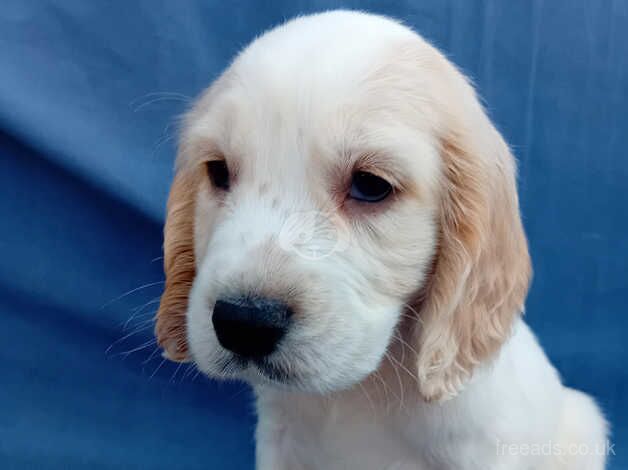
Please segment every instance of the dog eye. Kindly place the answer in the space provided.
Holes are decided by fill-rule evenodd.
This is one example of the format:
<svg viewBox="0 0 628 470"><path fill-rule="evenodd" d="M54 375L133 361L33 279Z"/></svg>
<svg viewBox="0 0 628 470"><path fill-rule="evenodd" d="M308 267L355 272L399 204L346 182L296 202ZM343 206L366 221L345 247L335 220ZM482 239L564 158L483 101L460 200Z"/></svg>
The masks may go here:
<svg viewBox="0 0 628 470"><path fill-rule="evenodd" d="M369 203L382 201L384 199L392 192L392 185L385 180L373 174L366 172L359 171L354 173L350 190L349 195L352 198L359 201L369 202Z"/></svg>
<svg viewBox="0 0 628 470"><path fill-rule="evenodd" d="M224 190L228 190L230 181L229 180L229 171L225 161L219 160L215 160L213 161L207 161L206 166L208 175L213 185L217 188Z"/></svg>

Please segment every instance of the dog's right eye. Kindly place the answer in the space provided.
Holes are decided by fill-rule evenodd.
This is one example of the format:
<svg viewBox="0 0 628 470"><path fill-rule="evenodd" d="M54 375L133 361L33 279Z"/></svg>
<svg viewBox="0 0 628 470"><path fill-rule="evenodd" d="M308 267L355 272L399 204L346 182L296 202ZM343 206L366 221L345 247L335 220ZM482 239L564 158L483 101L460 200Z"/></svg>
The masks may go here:
<svg viewBox="0 0 628 470"><path fill-rule="evenodd" d="M229 171L225 161L221 160L215 160L206 162L206 166L208 175L214 187L225 191L229 189L230 178L229 177Z"/></svg>
<svg viewBox="0 0 628 470"><path fill-rule="evenodd" d="M369 203L379 202L385 199L393 190L391 184L382 178L368 172L358 171L353 176L349 196L356 200Z"/></svg>

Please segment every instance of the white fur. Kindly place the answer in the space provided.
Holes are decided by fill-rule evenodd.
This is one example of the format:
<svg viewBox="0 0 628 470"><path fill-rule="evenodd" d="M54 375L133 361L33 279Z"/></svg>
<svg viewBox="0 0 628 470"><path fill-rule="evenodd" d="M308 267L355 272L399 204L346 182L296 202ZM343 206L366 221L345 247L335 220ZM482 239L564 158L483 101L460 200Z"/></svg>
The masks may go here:
<svg viewBox="0 0 628 470"><path fill-rule="evenodd" d="M512 338L505 345L494 363L477 370L472 381L458 397L440 404L417 403L395 404L387 409L373 403L366 390L358 388L335 397L288 393L269 387L257 387L259 416L258 435L258 469L263 470L303 469L416 470L454 469L475 470L603 470L606 449L605 424L596 406L589 397L562 386L555 370L550 364L528 327L519 321ZM583 448L571 448L574 444Z"/></svg>
<svg viewBox="0 0 628 470"><path fill-rule="evenodd" d="M199 192L196 211L196 275L187 314L189 350L198 366L210 376L249 380L256 390L259 419L257 438L258 470L339 469L374 470L439 469L474 470L602 470L605 456L592 454L605 443L606 430L603 418L590 398L562 386L559 378L526 325L518 319L511 335L495 359L478 366L463 392L443 403L425 403L410 389L414 376L397 357L399 367L385 370L386 351L401 341L398 329L409 301L422 285L437 247L437 221L441 162L435 135L442 123L432 94L450 85L420 67L421 47L428 47L415 33L390 19L354 12L332 12L296 19L265 34L246 48L190 114L183 142L193 149L210 139L237 174L232 191L221 204L209 190ZM230 363L230 353L219 346L208 312L217 298L233 293L270 290L292 291L304 308L271 360L289 372L289 379L279 383L253 366L242 368ZM351 222L339 223L327 183L336 175L323 172L342 158L353 159L366 151L392 155L419 196L396 201L394 210L356 216ZM418 46L416 74L404 63L390 59L409 42ZM566 455L571 442L589 445L589 456ZM181 155L180 166L194 165L199 153L191 149ZM387 70L398 66L402 73L381 74L381 80L365 81L366 76L378 76L378 66ZM554 444L548 455L526 455L525 445L542 450ZM401 342L401 354L411 354L413 345ZM299 227L306 227L305 241L299 242Z"/></svg>

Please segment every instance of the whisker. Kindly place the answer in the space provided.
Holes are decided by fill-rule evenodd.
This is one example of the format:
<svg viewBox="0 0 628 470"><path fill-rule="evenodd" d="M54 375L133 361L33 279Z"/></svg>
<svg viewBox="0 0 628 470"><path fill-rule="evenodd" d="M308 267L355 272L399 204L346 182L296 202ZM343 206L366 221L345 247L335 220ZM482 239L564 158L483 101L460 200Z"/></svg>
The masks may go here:
<svg viewBox="0 0 628 470"><path fill-rule="evenodd" d="M150 329L150 325L146 325L138 328L125 335L121 338L115 341L106 349L104 353L105 355L109 353L112 349L115 346L125 340L134 335Z"/></svg>
<svg viewBox="0 0 628 470"><path fill-rule="evenodd" d="M391 363L393 369L397 378L399 387L399 405L400 409L403 409L404 405L404 389L402 380L398 370L389 352L385 352L385 356Z"/></svg>
<svg viewBox="0 0 628 470"><path fill-rule="evenodd" d="M122 352L115 355L113 356L121 356L126 358L127 357L131 354L146 348L154 344L156 344L156 339L152 339L139 346L128 351Z"/></svg>
<svg viewBox="0 0 628 470"><path fill-rule="evenodd" d="M151 361L154 357L160 350L161 349L158 344L157 346L146 360L142 362L142 365L145 365Z"/></svg>
<svg viewBox="0 0 628 470"><path fill-rule="evenodd" d="M179 363L174 372L169 382L172 383L173 383L174 379L179 371L183 364L183 362L179 362Z"/></svg>
<svg viewBox="0 0 628 470"><path fill-rule="evenodd" d="M137 320L136 321L133 326L136 327L143 325L146 325L150 323L154 323L155 319L155 315L157 312L157 310L151 310L153 311L148 311L136 316L137 317L133 320ZM127 330L125 328L123 331Z"/></svg>
<svg viewBox="0 0 628 470"><path fill-rule="evenodd" d="M247 389L243 387L242 388L234 393L231 397L232 399L235 398L236 398L241 395L245 392L247 391Z"/></svg>
<svg viewBox="0 0 628 470"><path fill-rule="evenodd" d="M188 363L185 371L182 376L181 381L182 382L190 375L195 371L196 365L193 363Z"/></svg>
<svg viewBox="0 0 628 470"><path fill-rule="evenodd" d="M372 399L368 393L365 386L360 382L358 384L361 390L368 402L371 409L373 415L375 419L377 418L377 414L375 405Z"/></svg>
<svg viewBox="0 0 628 470"><path fill-rule="evenodd" d="M154 146L152 152L154 157L156 155L160 148L168 142L173 140L175 136L171 135L169 135L165 134L167 135L162 135L157 141Z"/></svg>
<svg viewBox="0 0 628 470"><path fill-rule="evenodd" d="M410 371L407 368L404 364L400 362L391 355L390 354L389 359L395 362L401 369L401 370L405 372L419 385L419 381L417 377Z"/></svg>
<svg viewBox="0 0 628 470"><path fill-rule="evenodd" d="M162 101L178 101L188 103L193 99L191 97L181 93L171 92L153 92L133 100L128 104L135 113L150 105Z"/></svg>
<svg viewBox="0 0 628 470"><path fill-rule="evenodd" d="M191 99L191 96L178 92L174 92L163 91L159 92L150 92L135 98L129 103L131 105L138 101L148 98L154 97L169 96L176 96Z"/></svg>
<svg viewBox="0 0 628 470"><path fill-rule="evenodd" d="M400 333L396 332L393 337L398 340L402 345L402 347L406 347L409 349L417 356L419 355L418 351L413 347L406 341L401 337Z"/></svg>
<svg viewBox="0 0 628 470"><path fill-rule="evenodd" d="M164 129L162 133L156 142L153 147L152 154L155 157L160 148L168 142L174 139L175 137L171 131L171 128L175 126L178 122L174 121L167 124Z"/></svg>
<svg viewBox="0 0 628 470"><path fill-rule="evenodd" d="M146 288L166 283L163 279L162 281L158 281L150 283L145 284L130 290L112 299L101 306L100 309L102 309L117 301L118 301L125 297Z"/></svg>
<svg viewBox="0 0 628 470"><path fill-rule="evenodd" d="M150 376L149 379L150 380L151 380L163 365L166 361L166 359L164 358Z"/></svg>
<svg viewBox="0 0 628 470"><path fill-rule="evenodd" d="M404 302L403 307L409 309L415 316L408 315L407 313L403 312L402 311L402 316L408 318L408 319L418 321L421 325L423 322L421 316L417 310L409 304Z"/></svg>
<svg viewBox="0 0 628 470"><path fill-rule="evenodd" d="M149 306L159 302L160 301L160 297L156 297L156 298L150 300L142 305L142 306L134 308L132 314L129 318L123 325L123 330L127 330L126 329L128 325L138 314L142 313L145 308Z"/></svg>
<svg viewBox="0 0 628 470"><path fill-rule="evenodd" d="M384 379L379 372L380 371L375 371L373 374L374 377L378 379L379 383L381 383L384 394L385 401L386 405L386 409L389 409L391 402L390 394L394 399L398 401L399 399L398 395L394 393L394 392L388 385Z"/></svg>
<svg viewBox="0 0 628 470"><path fill-rule="evenodd" d="M402 364L405 363L405 346L402 341L401 344L401 357L400 361ZM396 333L393 335L397 340L401 340L401 339L398 334L398 333L394 332Z"/></svg>

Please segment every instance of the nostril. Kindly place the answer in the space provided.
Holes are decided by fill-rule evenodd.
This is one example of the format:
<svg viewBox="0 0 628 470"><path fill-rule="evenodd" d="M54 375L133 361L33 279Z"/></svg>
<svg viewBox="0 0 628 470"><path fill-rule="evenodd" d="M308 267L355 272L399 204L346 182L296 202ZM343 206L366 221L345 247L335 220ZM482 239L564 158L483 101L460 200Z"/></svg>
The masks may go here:
<svg viewBox="0 0 628 470"><path fill-rule="evenodd" d="M250 358L256 358L268 355L274 351L278 343L286 333L292 311L287 305L274 299L258 298L245 298L241 299L220 299L216 301L212 316L212 320L218 340L223 347L239 355Z"/></svg>

